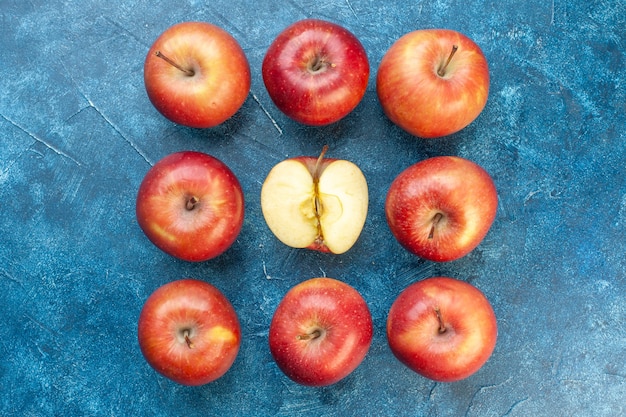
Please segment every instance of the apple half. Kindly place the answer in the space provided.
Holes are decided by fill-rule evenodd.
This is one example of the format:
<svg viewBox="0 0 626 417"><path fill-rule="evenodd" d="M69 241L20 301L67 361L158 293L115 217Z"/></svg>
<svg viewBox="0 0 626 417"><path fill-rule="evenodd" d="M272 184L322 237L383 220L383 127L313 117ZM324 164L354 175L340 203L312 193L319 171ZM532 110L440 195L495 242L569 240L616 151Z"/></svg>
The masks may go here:
<svg viewBox="0 0 626 417"><path fill-rule="evenodd" d="M345 253L355 244L364 226L368 209L368 189L366 180L360 168L350 161L324 158L327 146L318 158L302 156L285 160L274 166L264 181L261 192L261 207L266 223L275 236L286 245L295 248L304 248L337 254Z"/></svg>

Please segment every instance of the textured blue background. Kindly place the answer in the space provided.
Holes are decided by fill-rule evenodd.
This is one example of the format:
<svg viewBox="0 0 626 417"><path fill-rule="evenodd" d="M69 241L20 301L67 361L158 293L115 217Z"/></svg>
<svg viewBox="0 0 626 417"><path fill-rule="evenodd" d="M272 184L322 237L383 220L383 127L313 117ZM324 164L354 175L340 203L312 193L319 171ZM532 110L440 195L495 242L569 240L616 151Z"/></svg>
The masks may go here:
<svg viewBox="0 0 626 417"><path fill-rule="evenodd" d="M626 414L626 115L626 8L621 0L486 1L274 0L154 0L0 0L0 416L258 415L453 416L614 416ZM379 59L396 38L414 29L443 27L463 31L482 47L490 63L492 82L488 105L476 121L462 132L446 139L423 141L405 134L384 118L373 87ZM144 237L134 218L134 200L139 184L150 165L169 153L186 149L205 151L225 161L241 179L247 203L245 224L237 242L220 258L199 264L183 263L160 252ZM445 264L426 262L405 252L392 237L383 218L386 189L397 174L415 161L441 154L461 155L482 165L493 176L499 191L499 210L493 227L479 248L461 260ZM492 359L472 378L453 384L433 383L404 368L390 353L385 337L386 314L394 298L407 284L432 275L448 275L472 282L491 299L499 322L499 338ZM143 60L150 44L167 27L183 20L204 20L223 26L239 40L250 61L253 78L249 98L234 118L212 130L195 130L174 125L160 116L147 100L142 79ZM326 128L307 128L290 121L273 106L262 84L261 61L270 42L287 25L306 16L330 19L345 26L360 38L368 52L373 73L365 99L347 119ZM352 375L334 386L319 389L300 387L281 375L267 348L267 329L276 305L292 285L320 274L341 279L356 287L366 299L374 317L375 335L368 357ZM325 142L330 145L329 156L350 159L362 167L370 185L370 212L360 240L346 255L334 256L287 248L275 239L262 220L259 203L261 183L272 166L288 156L317 155ZM243 340L239 356L227 375L215 383L195 388L179 386L156 374L143 360L136 341L136 320L146 297L161 284L186 276L211 281L231 299L242 322Z"/></svg>

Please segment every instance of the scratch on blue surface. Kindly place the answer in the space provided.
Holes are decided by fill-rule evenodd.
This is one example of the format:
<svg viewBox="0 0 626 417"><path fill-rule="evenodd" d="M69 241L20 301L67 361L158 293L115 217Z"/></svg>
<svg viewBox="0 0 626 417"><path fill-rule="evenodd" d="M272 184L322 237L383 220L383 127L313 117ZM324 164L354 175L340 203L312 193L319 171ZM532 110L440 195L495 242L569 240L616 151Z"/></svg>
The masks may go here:
<svg viewBox="0 0 626 417"><path fill-rule="evenodd" d="M100 110L90 98L81 89L76 81L70 76L71 82L73 83L78 93L85 99L89 106L81 109L73 115L70 116L70 118L81 112L88 108L92 108L115 132L119 134L122 139L136 151L150 166L154 166L154 161L151 160L144 151L139 148L131 139L127 137L117 125ZM66 69L66 73L71 74L71 71ZM65 64L61 61L61 65L65 68Z"/></svg>
<svg viewBox="0 0 626 417"><path fill-rule="evenodd" d="M143 151L129 138L103 113L92 101L81 92L83 96L88 102L90 107L94 109L103 120L115 130L120 136L123 139L147 162L150 166L154 166L154 162L149 158L144 151Z"/></svg>
<svg viewBox="0 0 626 417"><path fill-rule="evenodd" d="M502 417L504 417L508 416L512 413L515 408L524 403L530 400L530 398L528 397L517 401L511 405L511 407L504 413Z"/></svg>
<svg viewBox="0 0 626 417"><path fill-rule="evenodd" d="M494 384L484 385L479 387L471 398L467 410L464 416L468 416L474 406L475 402L477 396L486 390L496 388L506 384L513 379L512 378L511 376L504 381L500 383Z"/></svg>
<svg viewBox="0 0 626 417"><path fill-rule="evenodd" d="M0 271L4 277L13 282L24 288L24 286L23 282L19 280L5 270L0 270Z"/></svg>
<svg viewBox="0 0 626 417"><path fill-rule="evenodd" d="M350 1L351 0L346 0L346 3L349 9L350 9L354 16L358 18L358 17L355 10L352 5Z"/></svg>
<svg viewBox="0 0 626 417"><path fill-rule="evenodd" d="M283 131L276 121L269 112L262 104L258 98L255 94L251 92L251 95L253 99L258 105L267 117L270 120L274 127L279 133L281 136L283 133Z"/></svg>
<svg viewBox="0 0 626 417"><path fill-rule="evenodd" d="M58 155L62 156L70 160L79 166L83 166L80 162L71 156L47 141L37 135L13 120L9 118L2 114L0 114L0 118L1 117L12 125L20 130L25 133L37 142L42 144L54 152Z"/></svg>

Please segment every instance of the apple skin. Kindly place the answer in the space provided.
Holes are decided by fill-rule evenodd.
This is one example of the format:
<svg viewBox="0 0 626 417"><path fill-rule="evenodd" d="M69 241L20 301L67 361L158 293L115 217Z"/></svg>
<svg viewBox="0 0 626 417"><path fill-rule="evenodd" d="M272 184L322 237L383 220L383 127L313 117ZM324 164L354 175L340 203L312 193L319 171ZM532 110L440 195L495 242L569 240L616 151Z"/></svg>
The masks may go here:
<svg viewBox="0 0 626 417"><path fill-rule="evenodd" d="M204 153L192 151L184 151L171 154L158 161L146 174L139 188L136 203L136 217L139 225L151 242L166 253L183 260L195 262L205 261L221 254L233 244L242 228L244 217L244 197L239 181L231 170L221 161Z"/></svg>
<svg viewBox="0 0 626 417"><path fill-rule="evenodd" d="M277 307L271 322L269 332L269 347L275 362L285 375L297 383L308 386L326 386L336 383L347 376L363 361L371 344L373 333L373 325L370 312L365 301L356 289L336 279L323 277L310 279L291 288Z"/></svg>
<svg viewBox="0 0 626 417"><path fill-rule="evenodd" d="M319 157L301 156L288 159L273 167L263 184L261 192L261 206L264 217L269 228L279 240L288 246L296 248L305 248L326 253L341 254L346 252L356 243L366 221L369 201L367 182L361 170L352 162L333 158L324 158L327 146Z"/></svg>
<svg viewBox="0 0 626 417"><path fill-rule="evenodd" d="M203 281L192 279L184 279L168 283L160 287L149 296L141 311L138 322L138 340L141 351L149 365L162 375L180 384L194 386L206 384L219 378L227 372L235 361L241 342L241 332L237 314L229 301L216 287Z"/></svg>
<svg viewBox="0 0 626 417"><path fill-rule="evenodd" d="M293 24L280 33L267 50L262 66L262 75L267 90L276 107L289 117L300 123L313 126L329 125L345 117L357 106L364 96L368 83L370 71L366 51L358 39L346 29L334 23L317 19L304 19Z"/></svg>
<svg viewBox="0 0 626 417"><path fill-rule="evenodd" d="M383 57L378 68L376 84L378 97L384 111L391 121L412 135L424 138L435 138L453 134L464 128L477 118L486 105L489 89L489 72L487 60L479 46L466 36L456 31L445 29L424 29L411 32L403 36L392 45ZM438 69L446 63L455 44L458 48L446 68L444 76L438 75Z"/></svg>
<svg viewBox="0 0 626 417"><path fill-rule="evenodd" d="M479 245L489 230L496 216L498 200L497 191L492 178L484 169L475 163L466 159L454 156L438 156L421 161L411 166L398 175L389 188L386 199L385 208L387 221L392 234L405 249L427 260L445 262L458 259L466 255Z"/></svg>
<svg viewBox="0 0 626 417"><path fill-rule="evenodd" d="M149 50L144 63L144 83L149 98L154 106L164 117L178 124L196 128L207 128L219 125L235 114L246 100L250 89L251 79L249 64L244 52L236 40L222 28L206 22L184 22L172 26L159 36ZM193 71L193 75L188 74L158 56L157 51L184 69Z"/></svg>
<svg viewBox="0 0 626 417"><path fill-rule="evenodd" d="M467 378L479 370L487 361L495 348L497 336L497 320L491 304L482 292L470 284L457 279L446 277L433 277L411 284L397 297L389 311L387 325L387 336L390 349L400 362L424 377L441 382L452 382Z"/></svg>

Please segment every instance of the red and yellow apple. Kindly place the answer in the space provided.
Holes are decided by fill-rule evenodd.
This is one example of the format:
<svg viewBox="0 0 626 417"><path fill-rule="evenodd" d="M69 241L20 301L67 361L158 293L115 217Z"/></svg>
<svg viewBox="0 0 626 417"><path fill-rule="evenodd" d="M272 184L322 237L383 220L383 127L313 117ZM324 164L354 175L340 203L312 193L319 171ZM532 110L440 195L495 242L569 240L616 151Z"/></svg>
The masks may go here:
<svg viewBox="0 0 626 417"><path fill-rule="evenodd" d="M291 288L278 305L271 322L269 332L269 345L271 353L278 367L291 379L300 384L310 386L324 386L333 384L344 378L357 368L367 354L373 337L373 325L370 312L365 301L356 289L334 278L311 278Z"/></svg>
<svg viewBox="0 0 626 417"><path fill-rule="evenodd" d="M390 120L411 134L424 138L434 138L452 134L464 128L477 118L486 105L489 89L489 71L487 61L480 47L468 37L456 31L444 29L424 29L414 31L404 35L393 44L382 58L378 70L376 83L379 100L384 111Z"/></svg>
<svg viewBox="0 0 626 417"><path fill-rule="evenodd" d="M228 299L215 287L203 281L192 279L182 279L161 286L149 296L140 313L138 324L138 340L141 351L149 365L162 375L178 383L185 385L202 385L213 381L224 375L232 365L235 360L239 350L241 339L240 325L235 311Z"/></svg>
<svg viewBox="0 0 626 417"><path fill-rule="evenodd" d="M144 65L144 83L150 101L161 114L175 123L196 128L205 128L217 126L235 114L245 101L250 90L251 76L248 61L240 45L228 32L217 26L204 22L183 22L170 27L157 38L147 54Z"/></svg>
<svg viewBox="0 0 626 417"><path fill-rule="evenodd" d="M498 201L497 191L490 175L481 167L475 163L466 159L454 156L438 156L421 161L409 167L396 177L388 190L385 206L386 217L390 230L401 245L409 251L425 259L441 262L456 260L466 255L479 245L486 235L495 219Z"/></svg>
<svg viewBox="0 0 626 417"><path fill-rule="evenodd" d="M367 217L368 205L368 189L366 180L361 170L351 161L324 158L326 146L319 157L298 157L285 160L273 167L263 183L261 193L261 206L263 215L269 228L279 240L290 247L304 248L337 254L344 253L352 247L360 235Z"/></svg>
<svg viewBox="0 0 626 417"><path fill-rule="evenodd" d="M391 351L401 362L414 371L427 378L442 382L452 382L466 378L478 371L487 362L495 347L497 336L497 321L492 306L482 292L470 284L460 280L446 277L435 277L413 283L402 292L393 303L388 315L387 326L387 337Z"/></svg>
<svg viewBox="0 0 626 417"><path fill-rule="evenodd" d="M241 229L244 217L244 198L240 184L233 172L221 161L204 153L192 151L184 151L171 154L158 161L146 174L139 188L136 203L136 215L139 225L151 242L168 254L187 261L203 261L216 257L225 251L233 244Z"/></svg>
<svg viewBox="0 0 626 417"><path fill-rule="evenodd" d="M366 52L359 40L348 30L334 23L317 19L304 19L293 24L280 33L267 50L262 66L262 74L265 85L270 97L278 109L291 118L303 124L317 126L330 124L343 118L357 106L364 96L369 81L369 64Z"/></svg>

